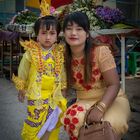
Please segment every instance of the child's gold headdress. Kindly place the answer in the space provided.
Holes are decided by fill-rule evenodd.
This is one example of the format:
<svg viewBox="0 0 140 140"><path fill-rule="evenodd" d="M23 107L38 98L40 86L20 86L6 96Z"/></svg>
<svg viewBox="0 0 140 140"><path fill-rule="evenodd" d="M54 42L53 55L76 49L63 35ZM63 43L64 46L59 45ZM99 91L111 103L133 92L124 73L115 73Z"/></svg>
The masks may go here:
<svg viewBox="0 0 140 140"><path fill-rule="evenodd" d="M50 5L45 1L47 0L41 0L40 8L41 12L41 17L43 17L47 15L50 15Z"/></svg>

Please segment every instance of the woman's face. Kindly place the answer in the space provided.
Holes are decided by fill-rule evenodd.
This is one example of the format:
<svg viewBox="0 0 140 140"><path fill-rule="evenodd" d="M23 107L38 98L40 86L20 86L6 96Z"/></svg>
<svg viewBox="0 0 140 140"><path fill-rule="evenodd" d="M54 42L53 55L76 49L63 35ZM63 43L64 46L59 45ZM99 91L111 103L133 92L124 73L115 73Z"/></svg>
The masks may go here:
<svg viewBox="0 0 140 140"><path fill-rule="evenodd" d="M43 48L48 49L51 47L52 47L52 46L57 40L57 33L56 29L51 26L50 27L49 31L48 29L47 31L45 26L42 28L40 28L39 33L37 39L39 43L40 43Z"/></svg>
<svg viewBox="0 0 140 140"><path fill-rule="evenodd" d="M68 23L68 24L64 31L64 34L66 42L72 47L78 47L85 46L85 42L87 37L88 37L88 35L82 27L81 27L77 24L73 22L72 24L70 23Z"/></svg>

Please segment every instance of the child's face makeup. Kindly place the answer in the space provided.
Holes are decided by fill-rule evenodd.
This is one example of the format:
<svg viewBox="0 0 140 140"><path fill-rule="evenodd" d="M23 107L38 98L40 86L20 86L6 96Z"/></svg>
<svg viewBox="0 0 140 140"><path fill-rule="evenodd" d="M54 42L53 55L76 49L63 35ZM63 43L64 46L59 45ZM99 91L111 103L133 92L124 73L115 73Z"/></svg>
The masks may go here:
<svg viewBox="0 0 140 140"><path fill-rule="evenodd" d="M51 26L50 27L47 31L45 26L44 25L41 29L40 27L39 33L37 37L37 38L39 42L43 48L48 49L51 47L52 47L52 46L57 40L57 32L55 27Z"/></svg>

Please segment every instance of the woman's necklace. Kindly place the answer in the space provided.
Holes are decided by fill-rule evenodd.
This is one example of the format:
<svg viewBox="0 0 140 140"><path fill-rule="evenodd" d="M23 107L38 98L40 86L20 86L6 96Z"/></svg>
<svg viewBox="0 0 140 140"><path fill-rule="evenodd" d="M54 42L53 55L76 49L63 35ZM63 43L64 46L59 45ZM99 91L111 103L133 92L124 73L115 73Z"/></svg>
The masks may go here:
<svg viewBox="0 0 140 140"><path fill-rule="evenodd" d="M84 57L84 53L80 54L78 54L76 55L72 54L72 58L75 59L80 59Z"/></svg>

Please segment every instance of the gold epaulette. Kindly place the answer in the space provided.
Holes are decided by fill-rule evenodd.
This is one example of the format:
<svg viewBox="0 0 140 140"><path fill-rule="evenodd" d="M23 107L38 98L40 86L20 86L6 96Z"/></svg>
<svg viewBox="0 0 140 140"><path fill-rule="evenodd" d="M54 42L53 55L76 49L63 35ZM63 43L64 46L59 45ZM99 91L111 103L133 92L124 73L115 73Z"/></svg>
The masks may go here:
<svg viewBox="0 0 140 140"><path fill-rule="evenodd" d="M31 39L28 41L29 40L21 41L20 42L21 46L25 48L25 50L30 50L36 48L38 48L39 44L38 46L38 43Z"/></svg>

